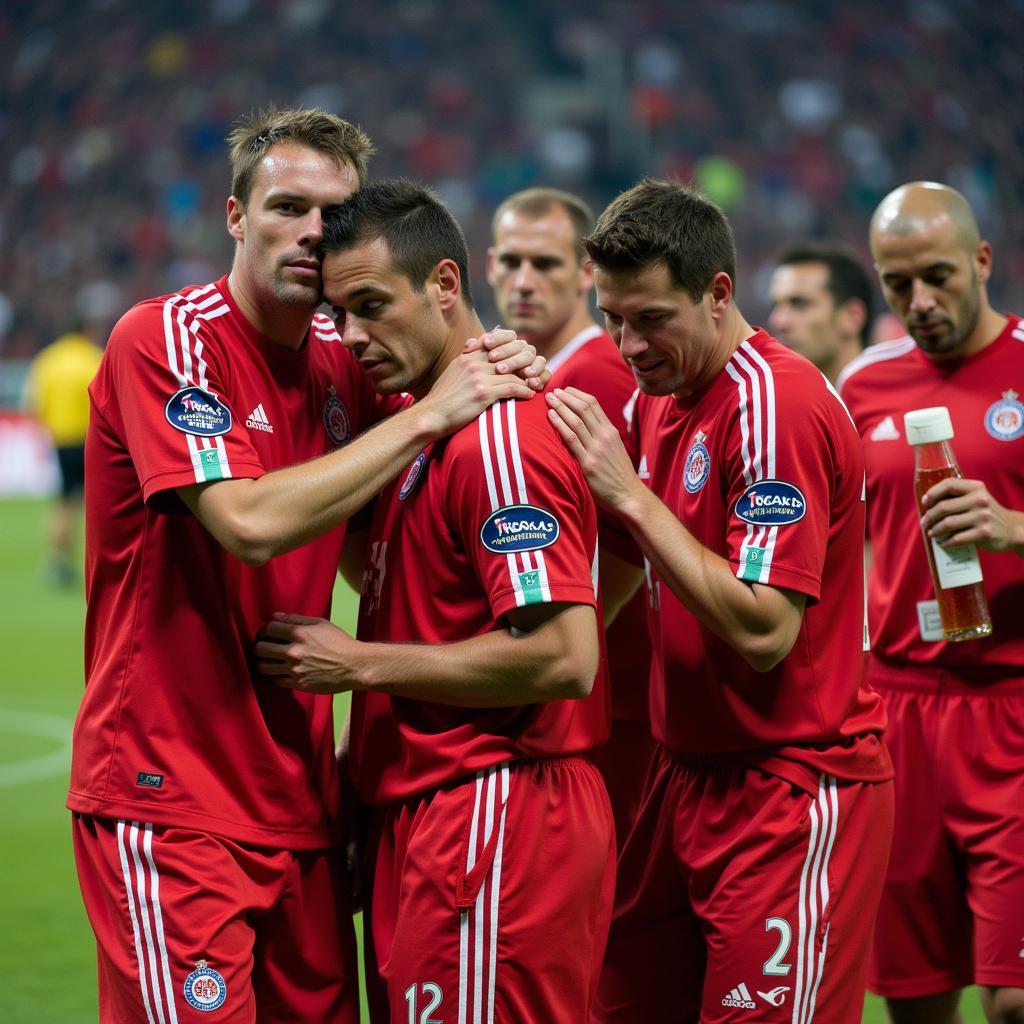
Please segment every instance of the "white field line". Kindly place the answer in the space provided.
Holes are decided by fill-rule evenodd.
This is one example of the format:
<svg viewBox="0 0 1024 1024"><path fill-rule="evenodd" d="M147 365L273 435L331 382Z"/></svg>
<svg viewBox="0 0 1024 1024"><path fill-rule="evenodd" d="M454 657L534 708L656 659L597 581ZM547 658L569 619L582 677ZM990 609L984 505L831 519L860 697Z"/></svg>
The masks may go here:
<svg viewBox="0 0 1024 1024"><path fill-rule="evenodd" d="M38 712L0 709L0 733L27 735L59 741L60 747L48 753L8 763L0 763L0 788L19 785L66 773L70 763L73 721L64 717Z"/></svg>

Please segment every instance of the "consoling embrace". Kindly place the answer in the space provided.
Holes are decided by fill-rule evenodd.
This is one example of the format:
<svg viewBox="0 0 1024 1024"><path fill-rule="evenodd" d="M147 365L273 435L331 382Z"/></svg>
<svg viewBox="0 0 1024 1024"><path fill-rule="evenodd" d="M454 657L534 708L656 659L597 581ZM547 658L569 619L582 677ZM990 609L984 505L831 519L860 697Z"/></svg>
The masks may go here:
<svg viewBox="0 0 1024 1024"><path fill-rule="evenodd" d="M730 224L715 205L682 184L647 179L616 198L591 226L573 196L544 189L499 208L488 272L512 331L484 331L471 293L467 244L457 221L431 192L407 181L366 182L370 140L351 124L316 110L271 110L244 120L231 135L233 180L226 217L236 256L225 278L138 304L116 326L94 385L89 443L87 689L76 728L70 804L82 891L99 946L101 1021L193 1020L358 1022L360 1015L347 845L353 844L362 886L367 994L373 1022L859 1021L893 828L893 779L882 700L869 686L864 564L866 468L859 426L819 370L744 318L736 302L736 256ZM628 815L608 801L612 696L649 687L650 730ZM638 393L608 409L562 367L600 336ZM643 603L647 628L634 631L636 661L606 657L605 627ZM328 621L337 571L361 594L355 637ZM350 691L351 712L336 752L331 700ZM592 283L611 342L587 312ZM563 311L550 331L538 324L547 308Z"/></svg>

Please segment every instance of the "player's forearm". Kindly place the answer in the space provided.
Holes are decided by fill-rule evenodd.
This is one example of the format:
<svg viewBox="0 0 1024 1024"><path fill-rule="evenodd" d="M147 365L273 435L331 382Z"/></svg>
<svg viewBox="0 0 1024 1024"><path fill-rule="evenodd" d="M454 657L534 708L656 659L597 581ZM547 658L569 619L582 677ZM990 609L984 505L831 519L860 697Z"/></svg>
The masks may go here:
<svg viewBox="0 0 1024 1024"><path fill-rule="evenodd" d="M348 757L350 745L351 729L351 716L350 709L347 709L345 713L344 718L340 725L335 748L335 757L338 762L342 762Z"/></svg>
<svg viewBox="0 0 1024 1024"><path fill-rule="evenodd" d="M1024 512L1010 511L1010 541L1009 550L1021 557L1024 557Z"/></svg>
<svg viewBox="0 0 1024 1024"><path fill-rule="evenodd" d="M799 622L773 588L751 585L737 578L728 560L702 545L658 498L641 484L634 491L629 502L617 510L661 580L701 623L729 644L757 671L768 671L788 654L796 638Z"/></svg>
<svg viewBox="0 0 1024 1024"><path fill-rule="evenodd" d="M414 406L399 413L354 440L342 450L299 465L278 469L254 480L222 481L199 488L184 488L179 492L191 509L225 548L248 564L257 565L323 535L359 510L428 444L440 436L440 426L431 415Z"/></svg>
<svg viewBox="0 0 1024 1024"><path fill-rule="evenodd" d="M600 663L595 611L588 606L573 606L589 614L589 626L585 615L571 615L569 624L546 623L528 633L517 635L508 630L499 630L463 641L442 645L366 644L353 688L436 703L479 708L514 706L558 699L579 699L589 695Z"/></svg>
<svg viewBox="0 0 1024 1024"><path fill-rule="evenodd" d="M643 582L643 572L640 567L624 560L602 548L599 557L599 568L605 629L612 624L621 610L632 598Z"/></svg>

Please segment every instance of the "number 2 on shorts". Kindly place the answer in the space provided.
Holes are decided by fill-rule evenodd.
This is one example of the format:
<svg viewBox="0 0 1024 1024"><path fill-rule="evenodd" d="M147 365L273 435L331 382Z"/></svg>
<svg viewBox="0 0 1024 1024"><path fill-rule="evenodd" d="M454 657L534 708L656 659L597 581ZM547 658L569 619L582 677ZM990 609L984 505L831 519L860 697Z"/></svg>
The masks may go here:
<svg viewBox="0 0 1024 1024"><path fill-rule="evenodd" d="M791 927L786 919L778 917L773 917L766 920L766 932L774 930L780 933L779 943L774 953L763 965L763 974L773 976L787 976L791 969L791 964L782 962L791 945L792 933Z"/></svg>

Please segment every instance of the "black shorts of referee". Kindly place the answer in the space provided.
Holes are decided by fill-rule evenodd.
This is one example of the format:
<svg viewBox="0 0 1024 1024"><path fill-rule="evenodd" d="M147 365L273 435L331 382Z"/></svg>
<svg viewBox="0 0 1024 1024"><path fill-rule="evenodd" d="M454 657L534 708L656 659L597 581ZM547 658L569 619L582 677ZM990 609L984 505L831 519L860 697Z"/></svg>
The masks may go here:
<svg viewBox="0 0 1024 1024"><path fill-rule="evenodd" d="M74 446L60 446L56 448L56 453L61 476L60 489L60 494L64 499L80 496L84 488L84 457L85 449L83 444Z"/></svg>

